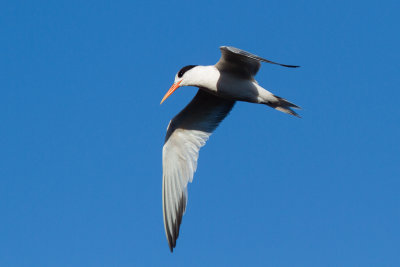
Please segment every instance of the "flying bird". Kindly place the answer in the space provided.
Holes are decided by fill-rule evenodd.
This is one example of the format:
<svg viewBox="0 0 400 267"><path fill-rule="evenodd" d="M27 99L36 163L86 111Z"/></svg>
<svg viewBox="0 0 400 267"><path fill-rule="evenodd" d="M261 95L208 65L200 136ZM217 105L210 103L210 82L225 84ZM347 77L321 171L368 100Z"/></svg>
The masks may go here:
<svg viewBox="0 0 400 267"><path fill-rule="evenodd" d="M298 106L280 97L273 94L260 86L254 78L260 67L260 62L265 62L291 68L295 68L300 66L286 65L274 62L234 47L221 46L221 57L215 65L204 66L192 65L185 66L176 74L174 83L162 99L160 105L178 88L184 86L194 86L199 88L198 92L189 104L171 120L168 126L162 155L163 175L162 196L164 225L169 247L172 252L176 245L182 218L186 208L187 200L187 184L192 181L197 165L199 150L206 142L212 133L232 109L236 101L242 101L267 105L282 112L299 117L297 113L291 108L300 109Z"/></svg>

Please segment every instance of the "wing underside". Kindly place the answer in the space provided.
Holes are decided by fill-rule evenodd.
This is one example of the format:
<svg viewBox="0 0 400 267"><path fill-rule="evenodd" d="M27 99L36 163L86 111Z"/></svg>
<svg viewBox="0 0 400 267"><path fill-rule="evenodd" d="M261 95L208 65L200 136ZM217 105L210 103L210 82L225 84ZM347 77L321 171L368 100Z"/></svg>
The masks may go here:
<svg viewBox="0 0 400 267"><path fill-rule="evenodd" d="M175 246L179 233L181 221L186 208L187 198L187 184L192 181L195 170L196 172L199 149L205 144L209 137L223 119L227 116L234 105L235 101L227 100L217 97L199 89L199 91L190 103L177 115L172 119L168 127L165 142L163 149L163 214L165 230L171 252Z"/></svg>

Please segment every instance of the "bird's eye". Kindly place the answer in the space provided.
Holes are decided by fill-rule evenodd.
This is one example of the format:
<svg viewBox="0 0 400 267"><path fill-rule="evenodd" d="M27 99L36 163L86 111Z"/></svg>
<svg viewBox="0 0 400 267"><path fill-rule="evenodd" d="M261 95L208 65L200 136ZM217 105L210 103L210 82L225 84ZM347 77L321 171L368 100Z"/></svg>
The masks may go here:
<svg viewBox="0 0 400 267"><path fill-rule="evenodd" d="M190 65L183 67L178 73L178 78L181 78L185 73L186 72L191 69L197 66L198 65Z"/></svg>

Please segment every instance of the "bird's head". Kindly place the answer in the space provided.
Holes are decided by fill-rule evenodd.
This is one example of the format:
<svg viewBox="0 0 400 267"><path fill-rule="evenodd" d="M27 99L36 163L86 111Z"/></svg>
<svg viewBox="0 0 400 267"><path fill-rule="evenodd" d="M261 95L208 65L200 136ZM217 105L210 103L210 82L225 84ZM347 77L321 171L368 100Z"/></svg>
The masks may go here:
<svg viewBox="0 0 400 267"><path fill-rule="evenodd" d="M176 74L175 79L173 84L161 101L160 105L161 104L178 88L182 86L188 86L193 85L189 82L191 81L190 76L191 78L191 70L197 66L198 65L189 65L184 67Z"/></svg>

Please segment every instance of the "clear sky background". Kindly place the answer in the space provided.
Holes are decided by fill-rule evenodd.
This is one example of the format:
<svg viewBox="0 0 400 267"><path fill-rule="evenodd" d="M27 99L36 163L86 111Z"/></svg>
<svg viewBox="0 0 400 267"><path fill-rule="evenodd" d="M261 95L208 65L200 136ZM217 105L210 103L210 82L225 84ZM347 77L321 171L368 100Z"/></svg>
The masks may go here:
<svg viewBox="0 0 400 267"><path fill-rule="evenodd" d="M0 5L0 266L400 266L400 110L400 67L399 2L393 1L96 1L6 1ZM211 65L219 60L221 45L231 45L281 63L301 65L299 69L289 69L264 63L257 76L259 83L274 93L302 106L299 119L261 105L239 103L201 151L197 173L189 189L189 199L176 249L172 255L169 251L163 227L161 190L162 182L161 153L167 125L170 119L188 103L198 89L190 87L179 88L161 107L159 102L172 83L176 73L181 67L191 64Z"/></svg>

